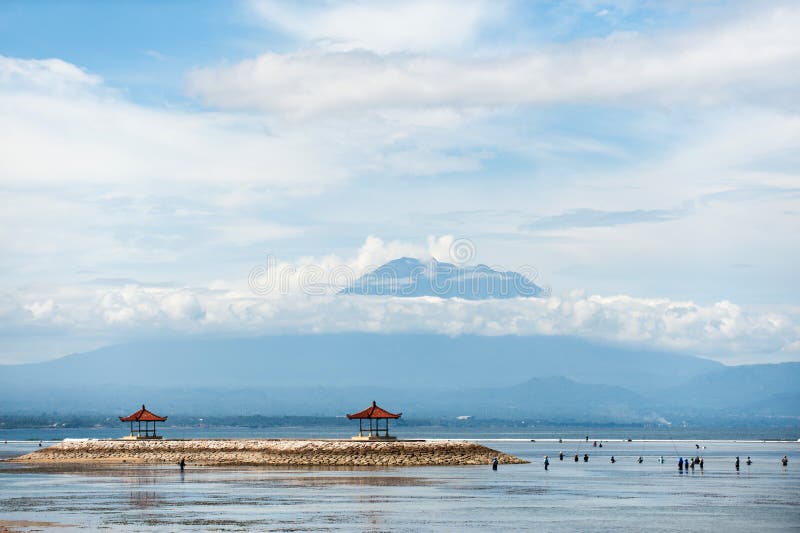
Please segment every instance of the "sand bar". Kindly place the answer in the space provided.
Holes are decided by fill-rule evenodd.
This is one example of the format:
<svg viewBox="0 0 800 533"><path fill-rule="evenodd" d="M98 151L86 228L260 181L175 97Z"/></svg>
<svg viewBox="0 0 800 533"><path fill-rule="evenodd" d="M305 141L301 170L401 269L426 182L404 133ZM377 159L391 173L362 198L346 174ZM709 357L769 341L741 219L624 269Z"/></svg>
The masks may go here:
<svg viewBox="0 0 800 533"><path fill-rule="evenodd" d="M188 465L215 466L256 466L260 465L315 466L365 466L486 465L496 456L501 464L521 464L527 461L472 442L462 441L410 441L364 442L344 440L233 439L210 439L206 440L154 440L150 441L104 440L66 441L8 461L23 463L96 463L177 464L184 457Z"/></svg>

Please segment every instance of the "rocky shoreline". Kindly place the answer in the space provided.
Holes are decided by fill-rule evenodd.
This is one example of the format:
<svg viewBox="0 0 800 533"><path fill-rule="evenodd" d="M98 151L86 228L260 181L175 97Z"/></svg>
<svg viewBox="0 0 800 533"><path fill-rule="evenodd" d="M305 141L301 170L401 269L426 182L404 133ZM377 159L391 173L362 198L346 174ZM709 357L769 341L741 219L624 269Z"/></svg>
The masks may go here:
<svg viewBox="0 0 800 533"><path fill-rule="evenodd" d="M183 457L188 465L209 466L411 466L488 465L496 456L501 464L520 464L528 462L474 442L462 441L403 441L363 442L347 440L232 439L231 439L210 439L206 440L83 440L67 441L9 460L18 463L78 463L177 464Z"/></svg>

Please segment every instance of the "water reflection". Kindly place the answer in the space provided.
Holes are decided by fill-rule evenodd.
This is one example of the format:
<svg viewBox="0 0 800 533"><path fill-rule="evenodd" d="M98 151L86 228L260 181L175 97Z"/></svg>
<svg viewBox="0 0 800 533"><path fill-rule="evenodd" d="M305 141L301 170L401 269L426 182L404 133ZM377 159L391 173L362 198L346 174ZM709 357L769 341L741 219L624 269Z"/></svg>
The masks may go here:
<svg viewBox="0 0 800 533"><path fill-rule="evenodd" d="M160 497L156 491L131 491L128 500L131 507L137 509L145 509L153 507L161 507L164 503L163 498Z"/></svg>

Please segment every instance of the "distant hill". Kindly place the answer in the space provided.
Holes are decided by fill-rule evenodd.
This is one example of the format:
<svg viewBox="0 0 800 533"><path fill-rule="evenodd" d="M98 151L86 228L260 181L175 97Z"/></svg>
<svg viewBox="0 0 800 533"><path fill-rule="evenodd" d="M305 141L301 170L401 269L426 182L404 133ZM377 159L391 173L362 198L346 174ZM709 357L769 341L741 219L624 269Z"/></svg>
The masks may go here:
<svg viewBox="0 0 800 533"><path fill-rule="evenodd" d="M449 390L413 389L393 389L375 386L349 387L260 387L238 388L208 387L157 387L144 385L88 386L77 392L74 388L55 386L47 389L46 395L41 393L4 398L7 391L0 393L3 403L1 414L6 412L36 414L57 411L63 413L112 413L125 414L145 402L158 413L190 414L199 416L232 415L340 416L368 405L371 400L378 399L385 407L394 407L404 412L407 418L434 418L467 415L482 419L516 419L532 417L549 419L588 420L600 422L639 421L648 413L642 409L643 397L619 387L582 384L560 377L534 378L512 387Z"/></svg>
<svg viewBox="0 0 800 533"><path fill-rule="evenodd" d="M411 417L452 417L464 415L487 418L598 422L653 421L660 418L734 421L747 418L800 420L800 363L730 367L704 359L652 350L632 349L567 337L492 337L354 333L350 334L272 336L250 339L181 340L140 342L112 346L43 363L0 366L0 413L123 413L144 402L168 413L210 415L289 415L338 416L374 399Z"/></svg>
<svg viewBox="0 0 800 533"><path fill-rule="evenodd" d="M557 376L583 383L621 386L637 391L665 388L724 367L715 361L654 350L636 349L559 336L451 336L437 335L348 333L337 334L269 336L249 339L206 339L149 341L115 345L42 363L0 366L0 385L8 386L12 384L72 386L138 384L153 386L260 387L315 386L377 386L389 388L438 388L445 389L512 386L530 378Z"/></svg>
<svg viewBox="0 0 800 533"><path fill-rule="evenodd" d="M727 410L748 412L769 410L770 412L793 413L800 415L800 363L783 363L726 367L689 379L684 383L661 392L658 396L663 404L690 407L700 410Z"/></svg>
<svg viewBox="0 0 800 533"><path fill-rule="evenodd" d="M434 260L424 263L417 259L404 257L389 262L357 279L352 285L341 290L341 294L375 295L408 297L433 296L444 298L452 298L457 297L471 300L500 298L537 297L544 295L544 290L521 274L510 271L496 271L485 265L471 266L459 266Z"/></svg>

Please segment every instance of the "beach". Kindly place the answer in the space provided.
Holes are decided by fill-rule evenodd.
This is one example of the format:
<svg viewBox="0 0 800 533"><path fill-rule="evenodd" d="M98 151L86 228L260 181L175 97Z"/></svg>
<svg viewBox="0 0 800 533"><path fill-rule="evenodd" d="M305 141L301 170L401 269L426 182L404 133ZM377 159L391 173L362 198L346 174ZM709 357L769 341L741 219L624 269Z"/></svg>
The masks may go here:
<svg viewBox="0 0 800 533"><path fill-rule="evenodd" d="M485 531L489 530L584 531L795 531L800 521L800 471L793 460L800 455L798 442L732 441L628 441L602 439L602 449L580 441L505 439L478 441L483 445L531 461L527 464L503 465L495 472L488 464L452 467L202 466L189 463L183 472L174 464L0 462L0 517L11 530L196 531L206 529L225 531ZM682 474L677 471L675 453L690 455L698 444L705 461L705 470ZM38 441L0 443L0 455L10 457L38 450ZM735 472L733 461L736 455L753 458L753 464ZM588 463L566 460L575 453L591 455ZM780 466L779 458L787 453L792 461L787 469ZM552 459L547 472L541 462L546 454ZM568 457L562 462L556 457L562 449ZM615 465L608 461L612 454L619 460ZM663 464L656 461L661 455L669 460Z"/></svg>
<svg viewBox="0 0 800 533"><path fill-rule="evenodd" d="M462 441L436 441L418 440L378 441L366 442L330 439L244 439L92 440L68 440L13 459L13 462L30 463L177 464L182 458L190 465L209 466L381 466L389 467L420 466L488 465L495 456L501 464L522 464L528 461L474 442Z"/></svg>

